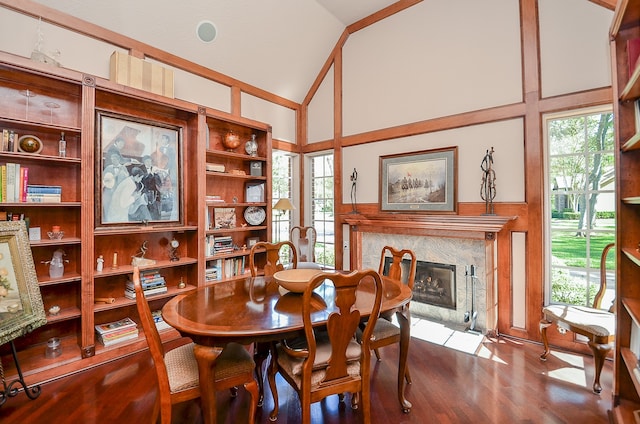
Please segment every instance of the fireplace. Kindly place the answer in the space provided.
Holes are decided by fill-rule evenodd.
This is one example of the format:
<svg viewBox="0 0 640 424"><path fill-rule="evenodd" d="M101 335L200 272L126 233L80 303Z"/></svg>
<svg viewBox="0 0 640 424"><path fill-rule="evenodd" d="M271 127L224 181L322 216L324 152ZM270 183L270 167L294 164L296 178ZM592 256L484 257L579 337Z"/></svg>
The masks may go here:
<svg viewBox="0 0 640 424"><path fill-rule="evenodd" d="M497 327L497 269L495 260L496 234L514 217L482 216L475 217L455 216L390 215L386 214L368 215L352 214L344 216L344 221L349 225L351 249L349 259L352 268L378 268L382 249L385 245L411 249L416 255L416 259L423 264L417 266L414 296L410 305L412 314L445 323L468 327L471 310L475 316L473 329L491 334ZM467 268L473 264L477 279L472 287L465 281ZM434 285L434 277L440 280Z"/></svg>
<svg viewBox="0 0 640 424"><path fill-rule="evenodd" d="M425 261L417 261L416 274L413 291L413 301L419 302L449 309L456 310L456 265L429 262Z"/></svg>

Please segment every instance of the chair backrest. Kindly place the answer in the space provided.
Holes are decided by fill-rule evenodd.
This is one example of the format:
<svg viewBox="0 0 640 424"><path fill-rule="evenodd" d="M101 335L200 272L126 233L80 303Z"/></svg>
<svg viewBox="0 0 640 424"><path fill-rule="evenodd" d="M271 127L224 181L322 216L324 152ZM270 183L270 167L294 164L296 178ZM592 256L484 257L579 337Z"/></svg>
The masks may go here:
<svg viewBox="0 0 640 424"><path fill-rule="evenodd" d="M138 267L134 267L132 276L135 292L136 304L143 331L148 344L157 376L159 387L160 409L165 411L168 406L170 412L171 406L171 394L168 375L164 359L164 349L147 300L144 295L140 280L139 271Z"/></svg>
<svg viewBox="0 0 640 424"><path fill-rule="evenodd" d="M599 289L594 298L593 308L599 309L601 308L601 304L607 289L607 264L606 266L608 252L616 245L614 243L610 243L605 246L602 253L600 263L600 285ZM610 312L614 312L615 301L609 309Z"/></svg>
<svg viewBox="0 0 640 424"><path fill-rule="evenodd" d="M290 231L290 240L296 247L298 255L298 260L301 262L315 262L315 244L317 240L317 233L314 227L309 227L293 226Z"/></svg>
<svg viewBox="0 0 640 424"><path fill-rule="evenodd" d="M412 289L413 289L417 264L416 256L414 252L408 249L398 250L390 246L386 246L382 249L379 267L379 275L383 275L395 280L401 281ZM386 273L384 272L387 253L390 253L392 260ZM408 264L402 259L409 259Z"/></svg>
<svg viewBox="0 0 640 424"><path fill-rule="evenodd" d="M251 275L254 277L258 275L258 262L256 256L264 251L266 256L264 265L262 269L265 276L271 276L276 272L284 269L284 265L281 260L281 249L288 247L290 250L290 263L292 268L296 268L298 262L296 249L293 243L289 241L282 241L277 243L265 242L257 242L251 249L249 257L249 264Z"/></svg>
<svg viewBox="0 0 640 424"><path fill-rule="evenodd" d="M372 310L363 332L362 343L360 350L360 378L363 384L368 384L369 380L370 358L371 353L369 344L371 340L374 327L380 312L382 297L382 283L380 275L375 270L357 270L347 274L328 272L320 273L313 278L303 295L302 303L304 328L308 349L308 356L305 360L302 367L302 375L309 378L307 384L311 385L310 378L316 359L317 348L314 329L311 316L316 311L314 308L313 289L327 280L331 281L335 288L335 310L329 315L327 323L327 332L329 341L331 345L331 352L323 381L320 385L323 390L327 390L328 385L334 384L338 387L353 379L349 377L348 366L354 359L348 359L348 348L353 346L354 336L362 320L360 311L355 308L356 292L360 285L373 283L372 299Z"/></svg>

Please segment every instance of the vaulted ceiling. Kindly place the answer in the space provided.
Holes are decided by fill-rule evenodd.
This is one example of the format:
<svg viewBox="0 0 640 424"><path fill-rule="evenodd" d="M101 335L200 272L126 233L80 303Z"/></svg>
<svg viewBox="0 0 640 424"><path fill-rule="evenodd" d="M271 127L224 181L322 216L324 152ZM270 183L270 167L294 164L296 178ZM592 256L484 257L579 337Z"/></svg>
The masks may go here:
<svg viewBox="0 0 640 424"><path fill-rule="evenodd" d="M301 102L340 37L347 26L396 2L396 0L190 0L182 2L167 0L35 0L44 5L163 50L293 101ZM197 26L203 21L211 21L215 27L215 39L208 44L197 37ZM64 49L61 50L60 62L64 62Z"/></svg>

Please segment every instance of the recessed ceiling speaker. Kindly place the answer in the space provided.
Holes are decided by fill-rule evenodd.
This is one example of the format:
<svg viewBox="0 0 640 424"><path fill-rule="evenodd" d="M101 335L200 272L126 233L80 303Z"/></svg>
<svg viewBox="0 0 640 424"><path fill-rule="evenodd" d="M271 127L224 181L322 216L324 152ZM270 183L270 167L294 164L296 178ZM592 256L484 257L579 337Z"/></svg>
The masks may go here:
<svg viewBox="0 0 640 424"><path fill-rule="evenodd" d="M217 35L217 30L215 26L211 21L206 20L198 23L196 30L197 37L203 42L210 43L214 41Z"/></svg>

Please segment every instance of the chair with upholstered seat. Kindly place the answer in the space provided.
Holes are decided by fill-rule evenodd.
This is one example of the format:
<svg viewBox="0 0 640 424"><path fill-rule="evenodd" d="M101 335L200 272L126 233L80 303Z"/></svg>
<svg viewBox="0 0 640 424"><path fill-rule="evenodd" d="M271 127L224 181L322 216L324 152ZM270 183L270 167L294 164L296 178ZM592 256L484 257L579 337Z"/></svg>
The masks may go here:
<svg viewBox="0 0 640 424"><path fill-rule="evenodd" d="M346 274L331 272L321 272L312 278L301 299L304 330L304 338L294 339L298 346L292 346L286 342L278 343L275 355L275 360L269 373L270 385L275 378L275 373L279 372L298 394L302 410L301 423L306 424L311 422L311 404L333 394L337 394L342 402L344 393L352 393L351 405L353 409L361 408L362 414L362 421L366 424L370 423L370 344L374 327L380 311L382 296L382 283L379 274L373 270L361 270ZM311 314L317 313L317 302L314 302L314 288L323 283L335 286L334 309L329 315L325 332L315 332ZM363 331L362 344L357 343L355 334L362 319L360 311L355 307L356 291L363 284L369 285L364 289L371 294L371 314ZM269 416L272 421L277 418L278 408L278 397L274 394L274 408Z"/></svg>
<svg viewBox="0 0 640 424"><path fill-rule="evenodd" d="M417 262L415 253L411 250L407 249L398 250L390 246L386 246L382 249L379 267L379 273L389 278L399 281L413 289L416 271ZM382 314L380 318L377 322L373 332L373 339L371 342L371 347L374 351L378 361L382 361L379 349L385 346L400 343L401 337L400 328L392 322L393 313L390 314ZM408 384L412 383L408 366L404 376ZM400 358L398 363L402 362L402 358Z"/></svg>
<svg viewBox="0 0 640 424"><path fill-rule="evenodd" d="M613 305L609 310L601 309L601 303L607 288L606 271L607 254L615 244L611 243L606 246L602 253L600 264L600 287L594 299L593 306L589 307L556 304L543 307L542 311L544 316L540 323L540 331L545 350L539 358L545 361L550 352L547 334L547 329L552 323L556 323L559 331L563 333L568 330L588 338L588 344L594 355L595 376L592 389L595 394L601 393L600 376L607 355L611 351L615 337L615 315L613 311Z"/></svg>
<svg viewBox="0 0 640 424"><path fill-rule="evenodd" d="M144 295L140 281L138 268L134 267L133 280L136 296L136 303L139 316L152 358L157 377L159 390L159 403L156 402L151 422L156 422L159 412L161 424L167 424L171 422L171 415L172 405L189 400L200 398L200 387L198 365L194 355L194 344L190 342L165 352L147 300ZM234 343L230 343L224 349L216 361L215 372L215 382L207 382L202 384L214 384L217 390L231 389L242 384L251 396L251 409L249 413L249 422L254 423L258 399L258 386L254 376L255 363L247 350L241 345Z"/></svg>
<svg viewBox="0 0 640 424"><path fill-rule="evenodd" d="M258 242L251 248L249 258L249 266L252 277L259 275L272 276L275 272L286 269L282 259L288 252L289 268L297 268L298 258L297 252L294 244L289 241L282 241L277 243L265 242ZM263 252L265 258L259 258Z"/></svg>
<svg viewBox="0 0 640 424"><path fill-rule="evenodd" d="M249 266L252 278L260 275L271 276L277 272L286 269L282 259L288 254L288 268L297 268L297 254L295 246L289 241L282 241L277 243L265 242L257 242L251 249L249 257ZM255 343L254 348L254 357L256 364L256 371L258 379L260 397L258 404L262 406L264 395L264 379L263 364L265 360L269 355L272 349L270 343ZM264 252L264 259L258 259ZM272 387L272 393L276 388ZM260 267L259 260L262 264Z"/></svg>
<svg viewBox="0 0 640 424"><path fill-rule="evenodd" d="M295 245L298 257L298 268L305 268L322 269L321 265L315 262L315 246L317 239L317 233L314 227L309 227L293 226L290 231L290 241Z"/></svg>

